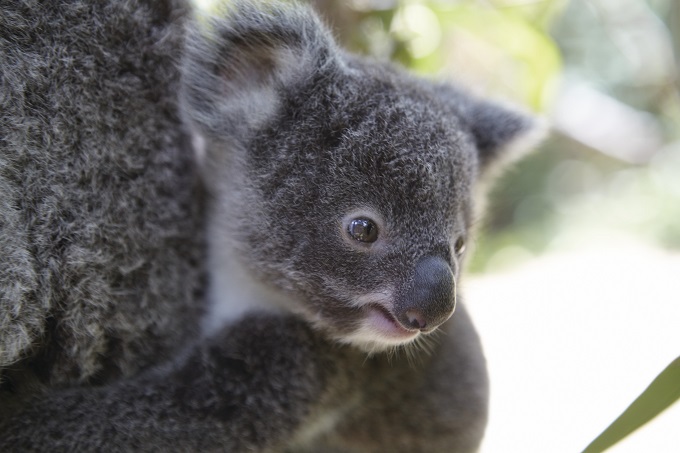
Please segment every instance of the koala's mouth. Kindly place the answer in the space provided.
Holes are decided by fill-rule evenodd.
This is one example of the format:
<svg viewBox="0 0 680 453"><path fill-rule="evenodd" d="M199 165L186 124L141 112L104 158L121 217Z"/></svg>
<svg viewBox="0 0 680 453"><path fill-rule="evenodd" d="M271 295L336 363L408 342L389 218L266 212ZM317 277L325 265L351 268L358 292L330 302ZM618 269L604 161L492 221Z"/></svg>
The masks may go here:
<svg viewBox="0 0 680 453"><path fill-rule="evenodd" d="M377 337L384 339L387 343L402 342L406 342L412 340L419 334L419 330L405 328L384 306L377 304L371 304L366 307L367 311L364 325L369 329L375 333Z"/></svg>

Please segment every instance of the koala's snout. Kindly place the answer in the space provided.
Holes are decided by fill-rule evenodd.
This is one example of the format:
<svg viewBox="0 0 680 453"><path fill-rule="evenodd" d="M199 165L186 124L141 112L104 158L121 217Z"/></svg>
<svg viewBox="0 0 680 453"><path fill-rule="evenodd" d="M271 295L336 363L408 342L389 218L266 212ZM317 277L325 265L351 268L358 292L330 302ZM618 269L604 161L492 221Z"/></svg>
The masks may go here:
<svg viewBox="0 0 680 453"><path fill-rule="evenodd" d="M449 264L441 258L432 256L426 256L418 261L414 270L414 277L410 286L396 301L396 315L400 323L408 329L418 329L422 331L430 331L437 327L449 318L454 311L456 300L456 290L454 276Z"/></svg>

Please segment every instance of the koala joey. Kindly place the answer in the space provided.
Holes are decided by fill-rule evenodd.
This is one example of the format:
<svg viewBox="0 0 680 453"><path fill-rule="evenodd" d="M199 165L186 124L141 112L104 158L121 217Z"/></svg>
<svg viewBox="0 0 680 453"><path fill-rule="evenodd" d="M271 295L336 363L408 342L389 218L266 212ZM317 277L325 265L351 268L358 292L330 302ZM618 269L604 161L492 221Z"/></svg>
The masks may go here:
<svg viewBox="0 0 680 453"><path fill-rule="evenodd" d="M450 84L419 79L393 66L354 55L340 49L327 29L308 7L287 3L252 4L241 0L208 17L199 16L189 24L182 66L181 110L190 129L208 194L208 238L209 298L204 335L168 364L103 386L61 389L17 401L0 417L0 448L13 450L159 450L303 452L473 452L479 447L486 422L488 390L485 364L479 340L456 291L473 214L472 197L475 185L492 163L535 130L531 117L469 95Z"/></svg>
<svg viewBox="0 0 680 453"><path fill-rule="evenodd" d="M340 50L315 16L302 7L238 5L226 13L228 20L211 22L190 37L185 64L184 111L195 133L212 200L210 230L212 323L219 326L252 310L294 312L334 340L374 353L423 339L453 315L456 299L456 285L472 215L471 197L474 181L496 153L530 126L528 119L469 98L452 87L416 79L395 68L362 59Z"/></svg>
<svg viewBox="0 0 680 453"><path fill-rule="evenodd" d="M301 6L266 3L258 6L241 2L226 8L221 18L206 21L189 35L184 64L183 113L193 132L210 196L208 234L211 272L209 329L236 324L248 313L295 315L327 340L359 354L345 358L343 368L353 368L346 393L336 390L340 403L328 403L324 428L304 424L293 438L297 450L306 446L315 451L465 451L477 449L486 414L486 376L478 340L462 307L455 312L458 280L473 213L472 199L475 183L497 158L534 130L531 118L470 96L448 84L422 80L392 66L371 61L341 50L313 12Z"/></svg>

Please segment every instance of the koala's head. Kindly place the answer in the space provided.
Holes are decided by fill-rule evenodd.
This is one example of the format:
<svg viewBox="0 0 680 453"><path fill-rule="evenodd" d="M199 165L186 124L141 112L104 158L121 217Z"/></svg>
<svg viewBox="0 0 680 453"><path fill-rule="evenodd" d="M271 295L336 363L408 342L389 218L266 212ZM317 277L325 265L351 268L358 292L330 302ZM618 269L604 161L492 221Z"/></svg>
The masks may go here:
<svg viewBox="0 0 680 453"><path fill-rule="evenodd" d="M218 225L212 234L220 235L250 275L275 292L285 294L292 303L291 308L332 337L370 351L407 343L437 328L452 315L456 302L456 285L472 216L471 195L477 178L500 153L533 129L530 118L469 96L451 86L417 79L392 66L372 62L340 50L313 12L301 6L267 4L256 7L243 2L229 8L223 17L201 21L190 34L184 62L183 102L185 113L201 144L206 181L216 200L213 209Z"/></svg>

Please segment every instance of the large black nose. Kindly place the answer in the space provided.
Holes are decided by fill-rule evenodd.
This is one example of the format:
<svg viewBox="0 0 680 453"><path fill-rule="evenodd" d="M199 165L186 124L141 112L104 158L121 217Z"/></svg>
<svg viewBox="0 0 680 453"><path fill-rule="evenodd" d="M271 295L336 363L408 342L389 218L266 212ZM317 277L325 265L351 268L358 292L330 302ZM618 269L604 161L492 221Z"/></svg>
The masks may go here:
<svg viewBox="0 0 680 453"><path fill-rule="evenodd" d="M447 262L441 258L432 256L426 256L418 261L414 270L414 277L410 286L397 300L395 306L395 313L400 323L408 329L418 329L422 331L430 331L446 321L453 313L456 301L456 291L453 273Z"/></svg>

